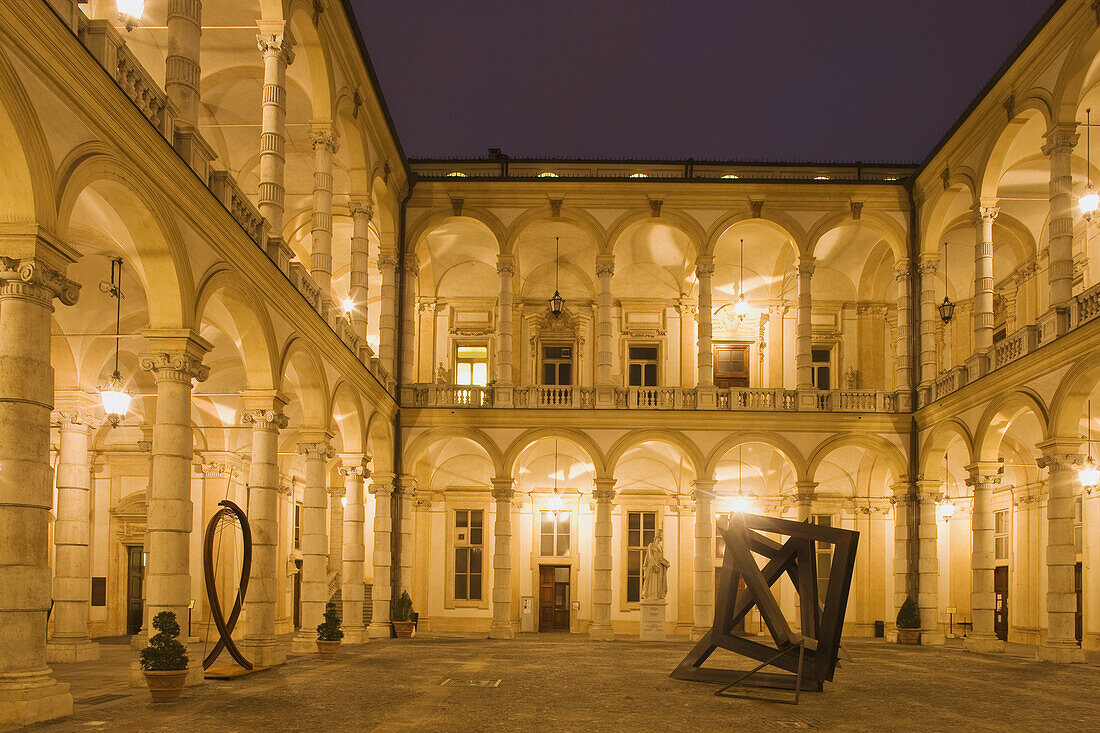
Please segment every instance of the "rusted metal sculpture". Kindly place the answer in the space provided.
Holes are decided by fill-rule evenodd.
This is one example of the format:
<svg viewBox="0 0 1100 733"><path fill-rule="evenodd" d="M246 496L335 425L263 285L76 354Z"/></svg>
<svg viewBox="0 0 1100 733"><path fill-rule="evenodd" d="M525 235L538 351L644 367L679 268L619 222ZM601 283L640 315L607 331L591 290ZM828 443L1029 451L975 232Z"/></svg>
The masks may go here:
<svg viewBox="0 0 1100 733"><path fill-rule="evenodd" d="M831 681L836 667L843 621L854 568L858 533L848 530L757 515L732 514L727 528L720 530L726 549L722 568L713 626L669 676L678 679L723 684L715 694L741 698L728 692L732 686L741 685L794 691L796 705L803 687L821 692L825 681ZM799 632L793 631L769 588L786 573L799 595ZM702 667L709 656L719 647L760 662L750 671ZM735 628L755 605L774 642L773 646L734 633ZM831 544L833 557L823 605L819 605L815 546L817 542ZM788 537L782 544L763 535L762 531ZM789 673L760 672L769 665ZM755 554L768 559L763 568L758 565ZM746 587L738 591L739 579Z"/></svg>
<svg viewBox="0 0 1100 733"><path fill-rule="evenodd" d="M219 501L220 508L210 519L204 536L203 557L205 583L211 618L217 627L220 639L203 661L204 670L209 669L224 648L240 666L249 671L253 670L253 666L239 650L232 638L232 633L241 612L249 580L252 554L252 536L249 524L244 511L234 503L228 500ZM241 528L243 547L241 575L234 605L228 619L225 619L215 584L213 548L216 530L223 519L230 516L234 517Z"/></svg>

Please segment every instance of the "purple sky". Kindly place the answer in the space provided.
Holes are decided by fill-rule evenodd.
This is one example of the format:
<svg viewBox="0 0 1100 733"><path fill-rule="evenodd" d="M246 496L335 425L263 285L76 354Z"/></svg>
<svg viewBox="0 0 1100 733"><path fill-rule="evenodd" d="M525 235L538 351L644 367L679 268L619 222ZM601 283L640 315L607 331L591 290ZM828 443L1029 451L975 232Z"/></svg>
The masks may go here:
<svg viewBox="0 0 1100 733"><path fill-rule="evenodd" d="M581 0L351 0L405 150L410 157L483 157L490 146L516 157L685 158L729 160L922 161L1050 5L1049 0Z"/></svg>

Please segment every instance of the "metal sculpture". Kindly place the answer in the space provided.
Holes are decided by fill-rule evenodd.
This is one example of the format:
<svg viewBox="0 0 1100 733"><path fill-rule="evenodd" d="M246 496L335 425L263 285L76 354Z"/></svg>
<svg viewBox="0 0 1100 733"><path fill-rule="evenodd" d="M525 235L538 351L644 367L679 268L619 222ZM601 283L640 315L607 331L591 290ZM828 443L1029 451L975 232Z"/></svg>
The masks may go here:
<svg viewBox="0 0 1100 733"><path fill-rule="evenodd" d="M821 692L825 681L831 681L836 667L845 611L855 563L858 532L843 529L757 515L732 514L727 528L720 530L726 549L722 568L713 626L669 676L678 679L722 684L716 695L747 697L728 693L731 686L742 685L793 691L796 705L803 686ZM799 594L799 632L794 632L782 613L770 587L786 573ZM755 605L774 642L774 647L733 633L735 628L746 616ZM750 671L702 667L705 661L718 647L760 662ZM833 558L823 606L819 604L815 546L817 542L832 544ZM761 532L785 535L788 539L781 543L764 536ZM759 671L771 665L790 674ZM761 569L754 554L768 559ZM739 579L746 586L739 591Z"/></svg>
<svg viewBox="0 0 1100 733"><path fill-rule="evenodd" d="M253 666L239 650L232 638L232 633L241 612L249 580L252 554L252 536L249 524L244 511L234 503L228 500L223 500L218 503L221 508L211 517L204 536L203 557L205 582L211 617L217 627L220 639L203 661L203 669L209 669L224 648L240 666L249 671L253 670ZM228 619L225 619L215 584L213 549L216 529L226 516L233 516L241 528L243 547L241 575L235 602Z"/></svg>

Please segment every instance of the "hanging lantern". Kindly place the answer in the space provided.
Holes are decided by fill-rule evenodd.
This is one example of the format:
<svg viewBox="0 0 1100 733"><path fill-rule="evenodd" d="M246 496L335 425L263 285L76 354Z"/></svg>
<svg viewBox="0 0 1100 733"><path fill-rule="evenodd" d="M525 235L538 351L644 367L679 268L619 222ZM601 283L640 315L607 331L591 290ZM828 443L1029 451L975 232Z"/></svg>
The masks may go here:
<svg viewBox="0 0 1100 733"><path fill-rule="evenodd" d="M948 269L947 244L945 241L944 246L944 268L945 290L945 297L942 303L937 307L942 321L946 324L950 322L953 316L956 306L946 294L946 290L949 285Z"/></svg>
<svg viewBox="0 0 1100 733"><path fill-rule="evenodd" d="M1086 188L1084 193L1078 201L1080 210L1085 220L1089 222L1100 206L1100 196L1091 184L1091 108L1087 108L1086 114Z"/></svg>
<svg viewBox="0 0 1100 733"><path fill-rule="evenodd" d="M564 306L564 299L557 290L549 302L551 311L554 316L559 316L562 314Z"/></svg>
<svg viewBox="0 0 1100 733"><path fill-rule="evenodd" d="M1088 447L1088 454L1081 469L1078 472L1079 479L1083 488L1090 494L1100 483L1100 469L1098 469L1092 454L1091 425L1092 427L1091 410L1091 400L1088 401L1088 428L1085 436Z"/></svg>
<svg viewBox="0 0 1100 733"><path fill-rule="evenodd" d="M144 10L144 0L117 0L117 6L120 20L125 26L127 31L131 31L134 27L138 26Z"/></svg>
<svg viewBox="0 0 1100 733"><path fill-rule="evenodd" d="M111 280L107 283L101 283L101 289L116 301L116 318L115 341L114 370L108 382L98 388L106 418L112 427L116 427L127 414L132 397L131 393L126 389L119 370L119 340L122 291L121 286L122 258L112 258Z"/></svg>
<svg viewBox="0 0 1100 733"><path fill-rule="evenodd" d="M940 517L945 523L945 524L949 522L955 513L955 508L953 504L949 499L945 499L938 504L937 510Z"/></svg>
<svg viewBox="0 0 1100 733"><path fill-rule="evenodd" d="M739 494L731 499L730 505L732 513L744 513L749 512L752 510L754 503L754 497Z"/></svg>
<svg viewBox="0 0 1100 733"><path fill-rule="evenodd" d="M745 287L743 267L743 250L744 246L743 239L741 239L739 256L740 260L739 269L739 296L734 306L735 313L741 321L749 314L750 308L745 295Z"/></svg>
<svg viewBox="0 0 1100 733"><path fill-rule="evenodd" d="M552 494L548 503L549 508L556 517L563 508L563 499L558 489L554 489L553 494Z"/></svg>
<svg viewBox="0 0 1100 733"><path fill-rule="evenodd" d="M742 320L749 314L750 308L743 292L742 292L735 304L734 309L738 318Z"/></svg>

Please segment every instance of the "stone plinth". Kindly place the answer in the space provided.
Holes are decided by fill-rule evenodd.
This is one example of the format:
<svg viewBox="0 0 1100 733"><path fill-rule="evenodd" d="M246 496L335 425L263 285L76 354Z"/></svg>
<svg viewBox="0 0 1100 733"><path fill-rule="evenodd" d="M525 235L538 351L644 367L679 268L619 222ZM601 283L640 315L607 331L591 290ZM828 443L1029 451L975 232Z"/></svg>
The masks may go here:
<svg viewBox="0 0 1100 733"><path fill-rule="evenodd" d="M639 637L641 641L666 641L666 628L665 624L667 603L666 599L650 599L640 601L642 616Z"/></svg>

